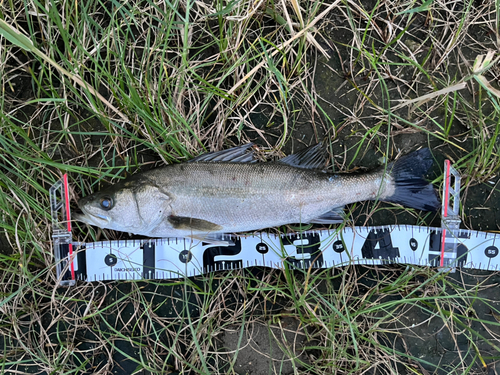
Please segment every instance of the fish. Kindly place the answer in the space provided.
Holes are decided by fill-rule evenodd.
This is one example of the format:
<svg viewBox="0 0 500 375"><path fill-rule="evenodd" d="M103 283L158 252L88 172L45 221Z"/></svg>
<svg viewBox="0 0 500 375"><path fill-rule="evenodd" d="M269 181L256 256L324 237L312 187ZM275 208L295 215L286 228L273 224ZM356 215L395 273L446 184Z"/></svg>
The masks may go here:
<svg viewBox="0 0 500 375"><path fill-rule="evenodd" d="M343 211L345 205L361 201L376 200L395 203L410 208L427 211L438 211L440 204L435 189L425 178L433 163L430 149L423 148L401 157L385 166L366 173L332 174L323 169L326 163L325 153L320 143L273 162L256 162L252 143L221 151L204 154L186 162L164 166L135 174L126 179L80 199L78 205L81 212L75 216L76 220L99 227L156 238L172 237L197 239L209 242L217 242L224 234L245 233L296 223L316 223L326 225L342 222L345 218Z"/></svg>

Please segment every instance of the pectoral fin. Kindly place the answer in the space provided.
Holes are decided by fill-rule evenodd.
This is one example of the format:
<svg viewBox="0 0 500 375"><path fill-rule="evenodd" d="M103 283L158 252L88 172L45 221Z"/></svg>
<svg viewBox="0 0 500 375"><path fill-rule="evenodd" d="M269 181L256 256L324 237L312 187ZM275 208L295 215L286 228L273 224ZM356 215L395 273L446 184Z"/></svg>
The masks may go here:
<svg viewBox="0 0 500 375"><path fill-rule="evenodd" d="M219 225L206 220L188 217L176 216L169 216L168 220L172 226L176 229L180 229L196 231L207 232L212 232L221 231L222 227Z"/></svg>

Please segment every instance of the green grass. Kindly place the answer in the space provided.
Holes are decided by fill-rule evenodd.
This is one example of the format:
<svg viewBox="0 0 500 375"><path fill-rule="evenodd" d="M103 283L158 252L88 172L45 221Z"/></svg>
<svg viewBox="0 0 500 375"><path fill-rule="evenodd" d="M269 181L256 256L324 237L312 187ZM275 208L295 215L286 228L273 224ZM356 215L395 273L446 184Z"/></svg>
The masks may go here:
<svg viewBox="0 0 500 375"><path fill-rule="evenodd" d="M106 184L160 164L185 161L195 155L253 141L271 158L319 141L325 141L334 170L351 171L357 166L373 166L419 146L430 146L438 162L449 157L463 176L462 219L469 229L497 228L500 115L497 54L496 35L500 21L500 6L497 2L358 2L354 1L300 2L263 1L111 2L98 1L45 3L11 0L0 5L0 207L3 250L0 256L0 339L2 371L69 374L88 373L164 373L174 372L209 374L223 368L226 373L237 373L252 332L262 326L287 360L270 362L269 373L288 371L313 374L416 373L430 372L476 374L499 359L497 301L487 293L496 283L489 275L455 279L434 270L415 267L356 267L308 272L284 270L218 272L198 278L169 281L79 284L69 289L55 287L48 188L65 173L69 173L72 203ZM346 225L407 223L425 225L440 223L438 217L391 206L373 203L352 205ZM429 349L430 357L413 355L407 348L420 340L430 340L423 326L438 330L456 345L447 351L459 351L464 360L451 366L433 361L438 350ZM77 225L74 239L80 241L126 238L124 234ZM473 207L487 208L479 219L474 219ZM224 339L234 332L237 338L234 349ZM434 181L437 188L442 181L438 164ZM302 344L293 349L298 336Z"/></svg>

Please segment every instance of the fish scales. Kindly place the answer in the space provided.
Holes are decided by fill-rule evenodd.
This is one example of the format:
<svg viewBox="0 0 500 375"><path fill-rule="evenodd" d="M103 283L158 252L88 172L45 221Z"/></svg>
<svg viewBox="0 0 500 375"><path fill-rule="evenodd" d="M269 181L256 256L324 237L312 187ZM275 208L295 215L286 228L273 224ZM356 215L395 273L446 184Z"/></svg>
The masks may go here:
<svg viewBox="0 0 500 375"><path fill-rule="evenodd" d="M308 170L301 169L277 163L266 163L261 165L228 163L195 163L182 166L177 165L159 170L149 177L166 187L173 198L171 203L172 215L194 217L216 223L231 232L252 230L262 225L271 226L281 225L292 222L308 222L333 208L358 200L366 200L374 197L380 186L381 175L347 176L339 176ZM356 194L352 194L354 187L358 187Z"/></svg>
<svg viewBox="0 0 500 375"><path fill-rule="evenodd" d="M403 157L379 170L363 174L330 174L317 169L322 161L316 146L285 158L278 162L263 163L206 161L228 156L237 160L248 159L242 152L248 145L222 152L207 154L207 158L190 163L175 164L136 174L130 178L81 199L78 204L84 214L75 215L77 220L101 227L154 237L189 237L207 239L215 234L244 232L295 223L307 223L314 222L326 224L339 222L339 211L344 205L360 201L379 199L425 210L438 210L439 204L434 189L423 177L432 164L429 149L423 149Z"/></svg>

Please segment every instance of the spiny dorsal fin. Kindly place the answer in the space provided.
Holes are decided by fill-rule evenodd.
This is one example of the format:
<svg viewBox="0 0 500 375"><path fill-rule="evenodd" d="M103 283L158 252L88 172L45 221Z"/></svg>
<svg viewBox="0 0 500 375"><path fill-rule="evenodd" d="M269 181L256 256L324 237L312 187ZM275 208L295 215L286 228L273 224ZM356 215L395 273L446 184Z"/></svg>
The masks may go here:
<svg viewBox="0 0 500 375"><path fill-rule="evenodd" d="M298 168L309 169L319 169L323 168L326 162L325 151L322 146L322 142L317 144L309 147L299 152L285 157L277 162L293 166Z"/></svg>
<svg viewBox="0 0 500 375"><path fill-rule="evenodd" d="M211 152L203 154L198 156L193 159L189 160L189 162L227 162L252 163L257 161L254 158L254 154L253 143L250 143L243 145L220 151L216 152Z"/></svg>

